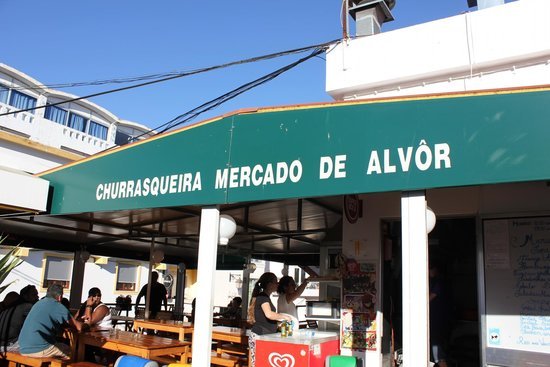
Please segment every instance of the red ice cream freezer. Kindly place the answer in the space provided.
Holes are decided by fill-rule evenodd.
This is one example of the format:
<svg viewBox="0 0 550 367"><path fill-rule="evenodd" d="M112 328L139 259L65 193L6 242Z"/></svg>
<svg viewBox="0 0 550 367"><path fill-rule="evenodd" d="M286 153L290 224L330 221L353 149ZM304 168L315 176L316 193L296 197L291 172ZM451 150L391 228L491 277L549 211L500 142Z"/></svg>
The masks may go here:
<svg viewBox="0 0 550 367"><path fill-rule="evenodd" d="M326 357L330 355L339 355L339 345L338 334L335 332L326 332L307 330L298 330L293 336L281 337L280 333L257 336L256 343L255 363L256 367L324 367Z"/></svg>

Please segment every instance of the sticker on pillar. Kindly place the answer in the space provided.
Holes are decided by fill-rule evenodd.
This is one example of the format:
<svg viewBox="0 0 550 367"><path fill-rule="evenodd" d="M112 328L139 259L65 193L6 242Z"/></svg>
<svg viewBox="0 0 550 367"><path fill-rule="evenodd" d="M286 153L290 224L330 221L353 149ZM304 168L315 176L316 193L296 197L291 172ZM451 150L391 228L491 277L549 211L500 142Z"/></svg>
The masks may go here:
<svg viewBox="0 0 550 367"><path fill-rule="evenodd" d="M500 334L500 329L498 328L490 328L489 331L489 344L494 345L500 345L500 339L501 341Z"/></svg>

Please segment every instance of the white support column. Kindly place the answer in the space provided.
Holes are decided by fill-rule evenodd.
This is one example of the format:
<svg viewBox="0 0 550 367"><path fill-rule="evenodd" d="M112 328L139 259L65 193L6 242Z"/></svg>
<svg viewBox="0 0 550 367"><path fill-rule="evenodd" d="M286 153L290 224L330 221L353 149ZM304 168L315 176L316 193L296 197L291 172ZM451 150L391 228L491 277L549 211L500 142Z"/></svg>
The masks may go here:
<svg viewBox="0 0 550 367"><path fill-rule="evenodd" d="M426 206L425 193L420 191L402 193L401 201L402 209L402 275L403 309L403 367L422 367L428 365L429 357L429 314L428 251L428 239L426 223Z"/></svg>
<svg viewBox="0 0 550 367"><path fill-rule="evenodd" d="M220 215L218 207L204 207L201 212L200 234L199 243L197 284L198 294L196 298L196 307L194 324L201 327L195 327L193 334L192 356L193 366L210 366L211 354L212 318L214 287L214 275L216 267L217 251L217 247L219 239L219 219Z"/></svg>

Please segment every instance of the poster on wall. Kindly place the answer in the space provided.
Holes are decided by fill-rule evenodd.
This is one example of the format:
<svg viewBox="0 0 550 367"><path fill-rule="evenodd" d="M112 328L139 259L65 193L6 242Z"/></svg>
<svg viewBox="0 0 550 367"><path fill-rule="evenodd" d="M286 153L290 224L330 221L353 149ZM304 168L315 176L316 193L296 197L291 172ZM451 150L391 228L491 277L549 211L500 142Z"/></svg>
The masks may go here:
<svg viewBox="0 0 550 367"><path fill-rule="evenodd" d="M345 259L342 271L342 294L341 343L341 348L350 349L354 351L362 351L366 350L377 351L376 318L376 308L375 306L377 294L376 285L376 264L369 262L360 262L355 259Z"/></svg>
<svg viewBox="0 0 550 367"><path fill-rule="evenodd" d="M483 224L484 230L486 294L486 344L493 352L488 357L489 362L500 355L509 356L513 354L526 361L529 355L524 353L550 353L550 217L533 217L529 218L518 218L485 220Z"/></svg>

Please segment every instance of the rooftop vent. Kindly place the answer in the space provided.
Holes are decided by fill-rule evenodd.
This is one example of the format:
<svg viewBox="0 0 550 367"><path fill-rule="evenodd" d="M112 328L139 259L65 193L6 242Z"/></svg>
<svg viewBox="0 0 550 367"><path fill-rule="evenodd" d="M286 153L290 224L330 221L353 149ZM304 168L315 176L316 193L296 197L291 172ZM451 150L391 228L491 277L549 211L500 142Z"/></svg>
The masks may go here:
<svg viewBox="0 0 550 367"><path fill-rule="evenodd" d="M503 0L467 0L468 6L469 7L473 7L477 6L479 10L499 5L502 5L506 2Z"/></svg>
<svg viewBox="0 0 550 367"><path fill-rule="evenodd" d="M356 36L365 36L380 33L382 24L394 19L391 10L394 6L396 0L348 0L349 10L348 8L349 13L356 22Z"/></svg>

